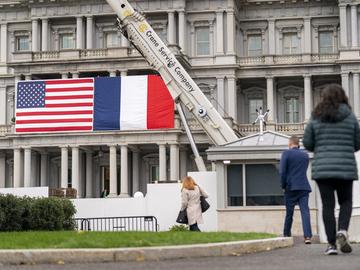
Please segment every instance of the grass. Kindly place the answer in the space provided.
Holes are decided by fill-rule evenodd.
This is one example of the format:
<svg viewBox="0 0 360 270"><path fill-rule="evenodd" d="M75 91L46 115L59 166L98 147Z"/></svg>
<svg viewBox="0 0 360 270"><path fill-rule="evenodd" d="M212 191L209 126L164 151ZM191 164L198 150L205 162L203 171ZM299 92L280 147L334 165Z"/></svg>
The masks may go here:
<svg viewBox="0 0 360 270"><path fill-rule="evenodd" d="M219 232L204 232L200 233L190 232L76 232L72 231L50 232L0 232L0 249L29 249L52 248L105 248L128 247L142 247L159 246L174 245L195 244L234 241L270 238L275 237L275 235L264 233L241 233Z"/></svg>

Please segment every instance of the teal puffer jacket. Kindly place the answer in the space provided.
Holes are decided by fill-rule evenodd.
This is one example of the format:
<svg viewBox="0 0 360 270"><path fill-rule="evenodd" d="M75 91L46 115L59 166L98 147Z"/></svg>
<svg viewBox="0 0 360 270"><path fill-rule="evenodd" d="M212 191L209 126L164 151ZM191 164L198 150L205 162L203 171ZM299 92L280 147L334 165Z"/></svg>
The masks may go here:
<svg viewBox="0 0 360 270"><path fill-rule="evenodd" d="M323 122L319 119L312 117L306 127L303 140L304 147L309 151L314 152L314 158L312 164L312 177L314 180L323 179L331 179L354 180L358 180L357 166L354 153L360 149L360 131L358 122L355 116L347 105L341 103L335 122Z"/></svg>

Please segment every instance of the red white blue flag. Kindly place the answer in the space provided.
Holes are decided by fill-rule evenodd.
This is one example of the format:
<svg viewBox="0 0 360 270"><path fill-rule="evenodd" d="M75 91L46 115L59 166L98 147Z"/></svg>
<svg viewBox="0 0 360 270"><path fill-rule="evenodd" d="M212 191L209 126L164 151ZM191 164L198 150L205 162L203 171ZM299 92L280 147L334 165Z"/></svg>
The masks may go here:
<svg viewBox="0 0 360 270"><path fill-rule="evenodd" d="M161 77L153 75L145 76L107 77L58 80L20 81L17 86L16 105L16 120L15 129L17 133L29 133L64 132L72 131L77 132L103 130L136 130L170 128L174 128L174 103Z"/></svg>

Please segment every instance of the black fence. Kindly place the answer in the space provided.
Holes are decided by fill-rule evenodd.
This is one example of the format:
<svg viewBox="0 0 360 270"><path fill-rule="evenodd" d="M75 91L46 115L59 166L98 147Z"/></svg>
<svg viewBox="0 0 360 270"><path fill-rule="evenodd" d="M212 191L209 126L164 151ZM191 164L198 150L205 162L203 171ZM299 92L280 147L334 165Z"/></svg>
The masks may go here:
<svg viewBox="0 0 360 270"><path fill-rule="evenodd" d="M130 216L126 217L112 217L90 218L76 218L75 220L78 230L91 231L150 231L157 232L159 226L156 217L152 216Z"/></svg>

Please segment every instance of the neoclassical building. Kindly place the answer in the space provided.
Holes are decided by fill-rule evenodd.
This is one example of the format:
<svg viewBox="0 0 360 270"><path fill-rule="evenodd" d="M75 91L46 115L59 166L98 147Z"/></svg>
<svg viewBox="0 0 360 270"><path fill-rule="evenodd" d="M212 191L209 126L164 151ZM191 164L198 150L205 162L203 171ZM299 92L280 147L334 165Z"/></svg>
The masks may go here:
<svg viewBox="0 0 360 270"><path fill-rule="evenodd" d="M21 80L29 80L107 76L129 76L155 73L137 51L117 29L115 14L104 0L22 0L14 1L0 0L0 187L47 186L58 188L72 187L78 189L78 197L99 197L102 190L106 187L112 196L130 196L137 190L146 191L146 184L156 181L177 181L189 171L196 169L189 143L179 119L175 117L175 129L156 130L78 133L30 134L20 136L13 132L15 104L15 84ZM341 83L350 98L355 114L360 117L360 90L359 1L313 0L225 0L139 0L130 2L133 6L144 13L154 29L168 45L202 90L239 136L245 136L258 131L258 126L251 124L256 117L255 108L263 107L270 110L266 129L287 134L301 134L314 106L318 101L322 87L329 82ZM201 153L204 157L209 170L216 168L206 159L206 150L212 144L195 120L189 117L188 121ZM229 200L225 205L233 206Z"/></svg>

